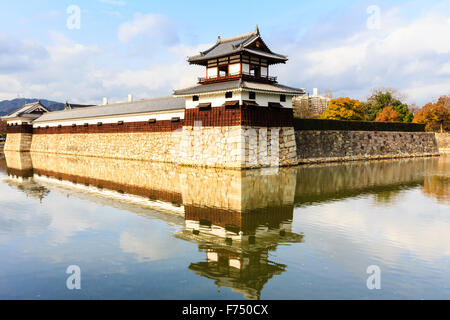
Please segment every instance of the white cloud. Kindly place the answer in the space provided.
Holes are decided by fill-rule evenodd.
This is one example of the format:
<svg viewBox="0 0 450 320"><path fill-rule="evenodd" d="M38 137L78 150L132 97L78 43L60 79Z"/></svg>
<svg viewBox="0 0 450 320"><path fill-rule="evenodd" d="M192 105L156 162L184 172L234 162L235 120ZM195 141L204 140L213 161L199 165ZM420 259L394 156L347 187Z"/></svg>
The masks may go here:
<svg viewBox="0 0 450 320"><path fill-rule="evenodd" d="M124 52L114 45L107 46L89 45L81 44L60 33L51 33L51 44L46 46L21 42L14 45L5 43L0 39L0 52L7 52L9 59L15 62L6 65L10 70L10 74L0 76L0 99L10 99L18 96L27 97L46 98L64 102L66 100L82 103L99 103L104 96L108 97L110 102L126 100L127 94L132 93L137 99L170 95L174 89L181 88L196 84L196 77L201 75L199 67L191 66L185 61L187 56L205 49L208 45L202 45L193 47L182 44L165 45L161 44L155 50L161 54L156 54L151 60L146 56L136 56L131 52ZM130 50L141 44L137 43L125 47ZM20 58L17 52L24 52L24 57Z"/></svg>
<svg viewBox="0 0 450 320"><path fill-rule="evenodd" d="M442 3L432 8L413 20L406 20L400 16L402 12L401 8L395 8L382 13L382 30L371 30L365 29L365 25L358 31L341 36L337 25L341 21L335 21L336 28L328 27L326 33L322 29L316 32L313 28L310 35L301 42L286 47L290 57L289 65L280 69L283 79L287 79L300 86L309 88L316 86L334 89L338 94L344 91L348 94L355 94L359 98L363 98L370 92L370 88L377 86L391 86L412 94L409 98L409 102L415 102L423 103L438 95L449 93L450 83L450 78L441 75L447 75L448 63L450 56L450 17L450 5ZM438 91L421 91L419 95L414 89L422 86L432 88Z"/></svg>
<svg viewBox="0 0 450 320"><path fill-rule="evenodd" d="M119 27L118 40L124 43L128 43L139 36L145 36L146 39L152 41L162 41L166 44L173 44L179 41L173 21L166 16L158 14L146 14L136 13L134 20L123 24Z"/></svg>
<svg viewBox="0 0 450 320"><path fill-rule="evenodd" d="M403 199L396 199L394 203L383 208L378 205L372 205L368 202L368 198L360 199L348 199L344 201L325 204L319 206L297 209L297 214L294 220L294 228L305 233L306 237L306 243L326 256L331 256L350 271L363 276L370 261L376 260L385 271L390 266L402 266L405 256L411 256L419 264L425 264L438 268L442 260L450 258L450 223L446 218L447 206L443 204L437 204L423 195L420 190L409 190L401 195ZM432 205L433 211L429 211Z"/></svg>
<svg viewBox="0 0 450 320"><path fill-rule="evenodd" d="M16 40L0 32L0 73L12 73L20 70L31 70L38 64L49 57L49 53L43 45L34 41L24 40Z"/></svg>

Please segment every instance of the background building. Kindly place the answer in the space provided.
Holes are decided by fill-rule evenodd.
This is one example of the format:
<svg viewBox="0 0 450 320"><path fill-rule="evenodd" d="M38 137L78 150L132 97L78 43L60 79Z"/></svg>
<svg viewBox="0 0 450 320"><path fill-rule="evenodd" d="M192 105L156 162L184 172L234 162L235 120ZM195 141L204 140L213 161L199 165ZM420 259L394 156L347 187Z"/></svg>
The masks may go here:
<svg viewBox="0 0 450 320"><path fill-rule="evenodd" d="M314 87L312 95L306 94L300 96L294 97L293 102L294 112L295 116L302 118L316 117L325 111L325 110L329 105L332 96L331 92L328 92L323 95L318 95L318 89Z"/></svg>

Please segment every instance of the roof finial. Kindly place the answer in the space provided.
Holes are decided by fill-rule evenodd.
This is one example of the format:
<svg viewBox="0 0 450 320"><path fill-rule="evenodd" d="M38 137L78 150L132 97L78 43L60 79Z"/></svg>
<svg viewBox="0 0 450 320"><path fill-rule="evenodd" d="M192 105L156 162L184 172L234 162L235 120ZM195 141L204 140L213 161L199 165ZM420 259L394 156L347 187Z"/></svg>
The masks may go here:
<svg viewBox="0 0 450 320"><path fill-rule="evenodd" d="M218 37L217 42L220 42L221 40L221 36L219 34Z"/></svg>
<svg viewBox="0 0 450 320"><path fill-rule="evenodd" d="M260 33L258 25L256 25L256 34L259 35L260 35Z"/></svg>

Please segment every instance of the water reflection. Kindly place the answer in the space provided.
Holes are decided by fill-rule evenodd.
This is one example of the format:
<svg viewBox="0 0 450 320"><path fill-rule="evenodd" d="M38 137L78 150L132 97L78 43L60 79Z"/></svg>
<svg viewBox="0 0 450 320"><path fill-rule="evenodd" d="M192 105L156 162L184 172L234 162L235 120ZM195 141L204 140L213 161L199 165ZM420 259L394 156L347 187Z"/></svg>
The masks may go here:
<svg viewBox="0 0 450 320"><path fill-rule="evenodd" d="M181 167L171 165L145 162L29 153L17 153L9 152L5 154L6 162L0 162L0 170L7 172L7 185L24 193L29 197L45 201L53 190L71 190L67 194L73 197L132 212L144 217L155 217L178 226L172 236L184 242L195 244L202 256L191 260L185 268L205 279L211 279L219 290L225 286L249 299L259 299L269 280L287 272L289 266L285 259L279 260L275 253L282 247L308 243L308 234L301 228L293 228L295 208L306 208L340 201L351 198L357 199L372 196L376 205L389 205L401 199L403 190L421 189L424 194L442 203L449 203L449 181L450 157L413 159L312 166L305 167L243 171ZM169 257L172 249L157 235L148 234L145 229L138 232L123 232L120 237L120 249L126 253L135 253L139 262L159 260ZM74 221L63 228L73 227L70 235L83 231L88 227ZM94 223L90 228L97 228Z"/></svg>
<svg viewBox="0 0 450 320"><path fill-rule="evenodd" d="M425 177L440 177L445 170L437 170L441 167L449 166L449 157L443 156L438 158L426 158L376 161L368 162L357 162L341 164L302 167L297 169L297 181L295 201L296 206L302 206L338 200L347 198L373 194L379 202L390 202L398 196L401 190L423 186ZM446 190L449 194L448 186L443 186ZM441 193L445 195L445 190Z"/></svg>

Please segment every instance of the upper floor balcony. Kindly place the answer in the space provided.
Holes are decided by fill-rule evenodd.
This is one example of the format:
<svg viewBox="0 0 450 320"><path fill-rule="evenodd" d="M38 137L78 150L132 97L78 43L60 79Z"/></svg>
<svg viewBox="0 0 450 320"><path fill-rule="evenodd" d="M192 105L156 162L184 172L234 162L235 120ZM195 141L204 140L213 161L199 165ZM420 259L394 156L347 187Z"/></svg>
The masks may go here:
<svg viewBox="0 0 450 320"><path fill-rule="evenodd" d="M276 83L277 81L277 77L269 76L264 76L247 73L241 72L240 73L221 75L220 75L213 77L199 77L198 79L198 83L201 84L208 84L229 81L241 79L245 80L252 81L267 83Z"/></svg>

